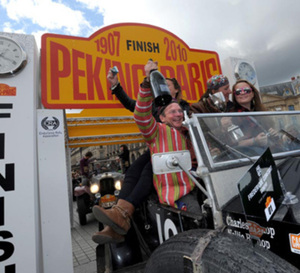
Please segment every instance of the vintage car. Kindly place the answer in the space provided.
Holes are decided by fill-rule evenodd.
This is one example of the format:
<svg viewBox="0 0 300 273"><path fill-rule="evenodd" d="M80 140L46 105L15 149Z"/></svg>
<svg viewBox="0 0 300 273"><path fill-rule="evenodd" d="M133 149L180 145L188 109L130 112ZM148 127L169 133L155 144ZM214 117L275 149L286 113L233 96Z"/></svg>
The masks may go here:
<svg viewBox="0 0 300 273"><path fill-rule="evenodd" d="M172 152L152 155L153 173L162 174L171 172L186 171L198 187L198 200L203 211L197 215L160 204L155 193L151 194L140 208L136 208L132 221L132 226L123 243L97 246L97 272L250 272L300 272L300 206L298 201L300 194L300 111L286 112L222 113L216 114L193 114L191 118L185 116L185 125L189 130L198 164L196 171L190 171L191 163L189 151Z"/></svg>
<svg viewBox="0 0 300 273"><path fill-rule="evenodd" d="M109 208L116 204L116 198L117 198L123 183L124 175L116 170L113 166L111 160L103 160L101 161L94 161L92 165L99 165L100 167L98 170L96 169L93 170L89 178L83 177L81 179L81 183L75 187L74 192L75 197L76 195L77 208L79 219L80 225L85 225L87 221L86 215L89 213L92 213L92 207L95 205L99 205L105 208Z"/></svg>

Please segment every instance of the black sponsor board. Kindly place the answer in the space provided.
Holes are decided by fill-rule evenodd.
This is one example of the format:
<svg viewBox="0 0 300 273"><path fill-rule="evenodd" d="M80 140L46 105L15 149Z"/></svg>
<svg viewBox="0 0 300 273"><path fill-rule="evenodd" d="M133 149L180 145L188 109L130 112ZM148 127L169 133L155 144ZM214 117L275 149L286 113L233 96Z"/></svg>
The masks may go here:
<svg viewBox="0 0 300 273"><path fill-rule="evenodd" d="M257 217L247 217L247 220L243 213L237 213L233 211L229 211L230 206L227 206L223 211L223 219L227 227L226 232L233 235L243 238L247 240L252 240L253 235L250 235L250 228L252 233L256 233L257 239L257 243L256 244L269 250L281 257L300 269L300 224L279 221L271 220L268 223L265 219Z"/></svg>
<svg viewBox="0 0 300 273"><path fill-rule="evenodd" d="M300 224L293 217L293 206L287 206L282 204L285 193L285 187L282 182L270 150L268 148L263 155L257 160L238 183L238 187L240 195L235 197L226 204L222 210L224 223L226 224L228 233L252 241L261 246L275 253L300 269Z"/></svg>
<svg viewBox="0 0 300 273"><path fill-rule="evenodd" d="M278 171L271 153L269 147L260 158L253 165L238 183L238 188L241 197L244 210L247 216L258 216L264 218L268 221L273 217L276 211L280 206L284 198L284 191L282 183L281 183L278 175Z"/></svg>

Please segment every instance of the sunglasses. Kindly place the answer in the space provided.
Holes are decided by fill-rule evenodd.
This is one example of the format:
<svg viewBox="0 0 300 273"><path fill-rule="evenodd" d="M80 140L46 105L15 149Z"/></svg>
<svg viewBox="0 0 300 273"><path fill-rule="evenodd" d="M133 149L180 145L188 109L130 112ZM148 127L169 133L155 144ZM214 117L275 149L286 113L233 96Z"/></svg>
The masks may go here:
<svg viewBox="0 0 300 273"><path fill-rule="evenodd" d="M248 94L252 92L252 89L249 87L244 88L236 89L234 92L236 96L237 94L237 96L241 94L243 91L243 94Z"/></svg>

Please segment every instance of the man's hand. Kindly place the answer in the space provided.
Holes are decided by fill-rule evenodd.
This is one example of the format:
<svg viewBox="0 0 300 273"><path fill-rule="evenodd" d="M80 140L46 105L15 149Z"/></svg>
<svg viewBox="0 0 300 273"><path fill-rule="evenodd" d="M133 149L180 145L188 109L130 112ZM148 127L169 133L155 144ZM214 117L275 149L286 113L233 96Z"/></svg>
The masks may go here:
<svg viewBox="0 0 300 273"><path fill-rule="evenodd" d="M150 76L150 71L153 70L158 69L158 62L156 61L149 60L145 66L144 68L147 79L149 82Z"/></svg>

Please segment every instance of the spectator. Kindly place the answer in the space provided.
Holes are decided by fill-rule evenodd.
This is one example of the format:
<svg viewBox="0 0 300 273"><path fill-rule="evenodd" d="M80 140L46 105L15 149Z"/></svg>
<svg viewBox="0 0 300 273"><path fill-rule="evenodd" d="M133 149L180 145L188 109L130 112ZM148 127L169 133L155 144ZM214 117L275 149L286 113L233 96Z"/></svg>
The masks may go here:
<svg viewBox="0 0 300 273"><path fill-rule="evenodd" d="M89 166L90 160L93 155L92 152L88 151L80 161L80 165L81 175L84 177L89 178Z"/></svg>
<svg viewBox="0 0 300 273"><path fill-rule="evenodd" d="M217 128L214 132L215 135L222 136L221 138L223 142L231 146L239 147L243 147L247 146L251 148L250 150L252 154L259 155L269 146L273 147L275 149L281 148L282 143L278 141L279 139L278 133L272 129L273 125L273 121L270 117L258 116L248 116L221 117L221 126ZM231 107L230 112L243 112L264 111L266 110L260 99L259 91L252 84L245 80L239 80L232 86L233 94L233 107Z"/></svg>
<svg viewBox="0 0 300 273"><path fill-rule="evenodd" d="M251 83L245 80L239 80L232 86L233 94L233 100L234 106L232 109L233 112L243 112L262 111L266 111L266 109L261 101L260 97L259 92ZM248 119L234 118L233 123L239 126L244 135L243 138L238 141L238 146L251 146L255 145L257 146L266 147L268 143L268 139L267 132L262 131L262 127L258 124L264 121L258 122L254 119ZM267 127L270 128L271 126Z"/></svg>
<svg viewBox="0 0 300 273"><path fill-rule="evenodd" d="M124 145L121 145L120 148L121 153L119 155L122 170L123 174L125 174L130 166L130 157L129 159L130 155L129 150L127 146L127 145L122 144Z"/></svg>
<svg viewBox="0 0 300 273"><path fill-rule="evenodd" d="M223 94L226 102L226 110L224 111L228 112L233 106L233 104L230 100L231 90L229 84L228 78L221 74L220 75L216 75L210 78L207 82L207 89L206 91L198 102L191 104L190 109L191 107L191 112L196 113L212 113L221 112L214 104L209 96L222 91Z"/></svg>
<svg viewBox="0 0 300 273"><path fill-rule="evenodd" d="M72 174L72 189L73 201L77 200L76 199L75 195L74 194L74 190L76 186L80 185L81 181L81 179L80 175L77 171L73 171Z"/></svg>

